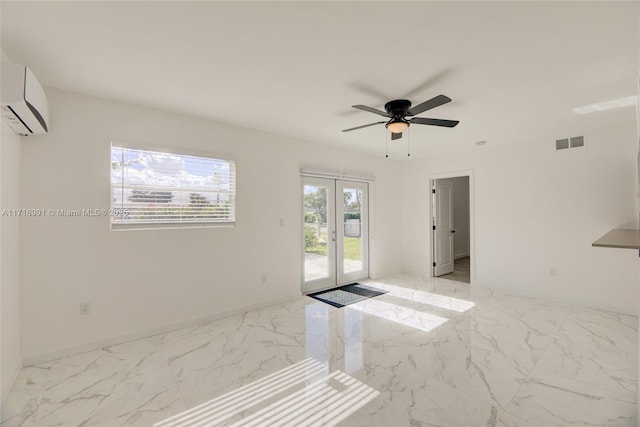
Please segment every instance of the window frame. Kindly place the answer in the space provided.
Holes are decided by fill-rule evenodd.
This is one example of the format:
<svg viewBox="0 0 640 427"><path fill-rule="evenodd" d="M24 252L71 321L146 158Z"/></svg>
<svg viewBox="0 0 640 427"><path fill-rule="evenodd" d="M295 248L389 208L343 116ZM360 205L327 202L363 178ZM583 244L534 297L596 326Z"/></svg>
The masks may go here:
<svg viewBox="0 0 640 427"><path fill-rule="evenodd" d="M137 150L155 152L168 155L197 157L226 162L229 162L232 171L233 185L233 190L231 193L231 209L233 212L233 221L221 221L217 222L207 221L185 221L125 223L114 222L114 216L109 216L110 231L142 230L149 230L207 228L234 228L237 222L237 186L238 164L237 160L231 155L185 148L172 147L126 142L119 140L111 140L109 146L109 204L111 211L115 210L124 209L114 205L113 195L114 187L111 174L112 167L111 156L114 147L125 149ZM162 187L157 189L162 191Z"/></svg>

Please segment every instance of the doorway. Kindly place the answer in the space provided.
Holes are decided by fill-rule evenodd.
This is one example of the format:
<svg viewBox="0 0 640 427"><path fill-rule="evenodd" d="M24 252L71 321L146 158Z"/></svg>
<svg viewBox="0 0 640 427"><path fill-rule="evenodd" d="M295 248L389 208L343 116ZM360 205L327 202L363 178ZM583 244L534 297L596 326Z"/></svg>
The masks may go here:
<svg viewBox="0 0 640 427"><path fill-rule="evenodd" d="M431 240L432 276L471 284L472 268L472 221L471 174L467 175L454 176L431 179L431 221L432 225Z"/></svg>
<svg viewBox="0 0 640 427"><path fill-rule="evenodd" d="M368 183L338 179L303 176L303 245L304 251L303 272L304 276L302 290L305 294L368 278L369 273L368 256Z"/></svg>

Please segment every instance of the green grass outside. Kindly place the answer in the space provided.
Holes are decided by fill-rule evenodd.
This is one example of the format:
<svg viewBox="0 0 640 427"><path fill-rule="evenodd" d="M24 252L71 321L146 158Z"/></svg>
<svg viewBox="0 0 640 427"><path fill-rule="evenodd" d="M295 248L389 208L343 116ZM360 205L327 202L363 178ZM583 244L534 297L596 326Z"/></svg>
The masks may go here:
<svg viewBox="0 0 640 427"><path fill-rule="evenodd" d="M361 261L361 239L352 237L344 237L344 255L345 259L357 261ZM312 253L320 255L327 256L327 246L317 246L312 248L306 249L305 252Z"/></svg>

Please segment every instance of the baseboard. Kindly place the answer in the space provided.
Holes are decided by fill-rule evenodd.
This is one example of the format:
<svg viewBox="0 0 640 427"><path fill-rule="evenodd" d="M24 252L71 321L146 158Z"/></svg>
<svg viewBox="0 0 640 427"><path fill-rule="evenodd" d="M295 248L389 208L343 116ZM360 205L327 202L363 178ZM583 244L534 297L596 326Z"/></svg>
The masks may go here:
<svg viewBox="0 0 640 427"><path fill-rule="evenodd" d="M298 295L271 300L266 302L249 305L225 311L189 319L152 328L141 330L127 334L110 337L77 345L65 347L42 353L23 357L22 362L22 366L30 366L74 355L96 350L103 348L165 333L188 327L196 326L202 324L254 310L283 303L299 297Z"/></svg>
<svg viewBox="0 0 640 427"><path fill-rule="evenodd" d="M18 363L7 377L3 377L0 386L0 418L3 419L2 414L5 402L7 397L9 393L13 387L22 369L22 364Z"/></svg>
<svg viewBox="0 0 640 427"><path fill-rule="evenodd" d="M456 260L462 258L469 257L470 255L469 251L464 253L460 254L455 254L454 256L454 260Z"/></svg>

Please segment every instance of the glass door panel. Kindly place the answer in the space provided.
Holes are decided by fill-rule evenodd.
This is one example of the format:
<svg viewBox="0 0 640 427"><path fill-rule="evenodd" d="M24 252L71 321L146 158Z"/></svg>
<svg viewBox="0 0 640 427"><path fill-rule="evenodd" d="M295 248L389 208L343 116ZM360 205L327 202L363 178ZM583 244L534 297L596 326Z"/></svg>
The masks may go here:
<svg viewBox="0 0 640 427"><path fill-rule="evenodd" d="M303 292L309 292L333 286L336 284L335 251L335 184L333 179L303 178L303 213L304 283Z"/></svg>
<svg viewBox="0 0 640 427"><path fill-rule="evenodd" d="M338 200L336 200L339 221L337 227L338 242L337 246L338 262L338 283L340 284L368 277L368 213L366 208L368 204L367 197L367 183L343 181L337 180L337 186Z"/></svg>

